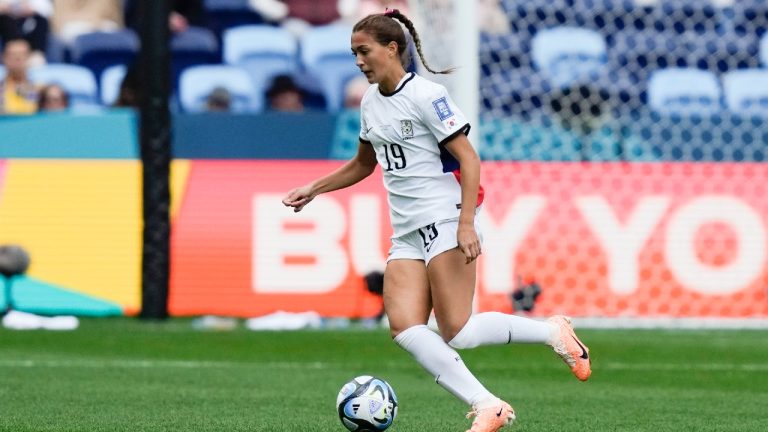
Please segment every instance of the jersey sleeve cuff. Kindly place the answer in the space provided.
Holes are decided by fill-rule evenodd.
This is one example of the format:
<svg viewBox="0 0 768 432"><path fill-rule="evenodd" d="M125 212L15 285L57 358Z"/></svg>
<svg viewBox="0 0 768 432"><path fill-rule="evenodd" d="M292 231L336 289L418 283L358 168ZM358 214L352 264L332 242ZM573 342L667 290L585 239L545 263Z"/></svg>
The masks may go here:
<svg viewBox="0 0 768 432"><path fill-rule="evenodd" d="M466 124L456 131L438 143L441 147L451 140L456 137L460 134L468 135L471 128L471 124L467 123Z"/></svg>

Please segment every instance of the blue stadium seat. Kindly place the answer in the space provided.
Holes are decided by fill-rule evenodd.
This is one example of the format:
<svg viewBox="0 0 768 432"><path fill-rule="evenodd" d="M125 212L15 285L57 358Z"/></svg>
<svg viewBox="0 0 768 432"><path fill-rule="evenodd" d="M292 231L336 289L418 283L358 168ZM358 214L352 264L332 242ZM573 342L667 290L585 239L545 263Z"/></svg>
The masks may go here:
<svg viewBox="0 0 768 432"><path fill-rule="evenodd" d="M46 48L45 56L48 63L69 63L69 49L64 41L58 38L55 34L51 33L48 37Z"/></svg>
<svg viewBox="0 0 768 432"><path fill-rule="evenodd" d="M127 29L116 32L99 32L83 34L75 39L71 51L71 55L73 63L87 67L93 72L94 76L100 76L107 67L119 64L127 65L133 62L137 55L140 43L137 34L131 30Z"/></svg>
<svg viewBox="0 0 768 432"><path fill-rule="evenodd" d="M109 106L113 105L117 100L122 82L127 72L127 67L124 65L114 65L104 70L100 78L100 95L102 104Z"/></svg>
<svg viewBox="0 0 768 432"><path fill-rule="evenodd" d="M97 84L93 74L89 69L78 65L49 63L45 65L33 68L29 70L30 80L41 85L48 84L58 84L69 93L70 106L74 108L98 105L97 88Z"/></svg>
<svg viewBox="0 0 768 432"><path fill-rule="evenodd" d="M190 27L187 31L174 34L171 40L170 46L172 57L172 76L173 88L177 90L178 82L178 78L182 70L190 66L205 64L219 63L221 58L218 41L215 35L212 31L205 28L197 27Z"/></svg>
<svg viewBox="0 0 768 432"><path fill-rule="evenodd" d="M551 29L543 30L535 35L531 44L531 48L534 65L556 86L567 86L575 82L593 80L604 72L607 61L607 51L606 42L600 34L591 30L573 27L557 27Z"/></svg>
<svg viewBox="0 0 768 432"><path fill-rule="evenodd" d="M759 43L759 58L760 64L764 67L768 67L768 33L762 36Z"/></svg>
<svg viewBox="0 0 768 432"><path fill-rule="evenodd" d="M253 84L247 72L240 67L229 65L201 65L187 68L181 73L179 87L179 98L182 110L186 112L205 112L206 98L215 87L223 87L229 90L232 96L232 112L239 113L254 112L258 110L258 98Z"/></svg>
<svg viewBox="0 0 768 432"><path fill-rule="evenodd" d="M329 25L310 28L301 38L301 57L304 67L320 82L327 105L328 110L335 112L341 108L343 98L344 86L348 80L360 74L359 68L356 66L350 50L351 27L344 25Z"/></svg>
<svg viewBox="0 0 768 432"><path fill-rule="evenodd" d="M221 36L226 29L238 26L264 23L263 17L251 8L248 0L204 0L204 7L206 24L205 27L214 31L217 36Z"/></svg>
<svg viewBox="0 0 768 432"><path fill-rule="evenodd" d="M292 74L297 71L298 55L298 44L294 36L283 28L264 25L252 25L232 28L223 32L223 57L225 63L239 66L248 72L254 84L257 94L261 96L260 107L264 104L263 97L273 77L280 74Z"/></svg>
<svg viewBox="0 0 768 432"><path fill-rule="evenodd" d="M654 71L651 75L648 85L648 97L650 107L657 112L671 114L675 113L684 114L711 114L721 110L721 102L722 92L716 75L712 72L689 68L671 68Z"/></svg>
<svg viewBox="0 0 768 432"><path fill-rule="evenodd" d="M744 69L729 72L723 75L723 88L727 108L731 111L742 114L753 114L768 117L768 69Z"/></svg>

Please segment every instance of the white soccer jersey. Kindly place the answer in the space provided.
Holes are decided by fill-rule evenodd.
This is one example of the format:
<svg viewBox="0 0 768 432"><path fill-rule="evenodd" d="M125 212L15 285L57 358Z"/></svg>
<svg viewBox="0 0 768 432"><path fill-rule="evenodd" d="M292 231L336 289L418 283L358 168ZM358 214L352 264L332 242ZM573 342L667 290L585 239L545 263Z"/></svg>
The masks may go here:
<svg viewBox="0 0 768 432"><path fill-rule="evenodd" d="M378 162L382 167L384 184L388 192L391 221L395 238L436 221L459 217L461 201L461 193L458 161L442 146L459 133L468 133L470 126L462 112L457 108L443 86L425 79L414 73L407 73L391 94L380 93L378 85L372 85L362 98L360 140L373 146ZM482 193L478 198L478 206L482 199Z"/></svg>

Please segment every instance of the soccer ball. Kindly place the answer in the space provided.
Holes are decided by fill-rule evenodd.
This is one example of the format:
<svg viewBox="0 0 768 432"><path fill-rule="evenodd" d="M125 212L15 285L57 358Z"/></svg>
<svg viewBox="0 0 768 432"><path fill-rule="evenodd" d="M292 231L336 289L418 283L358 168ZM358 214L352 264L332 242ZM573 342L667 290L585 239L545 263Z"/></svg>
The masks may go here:
<svg viewBox="0 0 768 432"><path fill-rule="evenodd" d="M337 409L340 420L349 431L358 432L374 432L386 430L393 422L397 413L397 398L391 386L382 379L370 376L358 376L344 385L337 396Z"/></svg>

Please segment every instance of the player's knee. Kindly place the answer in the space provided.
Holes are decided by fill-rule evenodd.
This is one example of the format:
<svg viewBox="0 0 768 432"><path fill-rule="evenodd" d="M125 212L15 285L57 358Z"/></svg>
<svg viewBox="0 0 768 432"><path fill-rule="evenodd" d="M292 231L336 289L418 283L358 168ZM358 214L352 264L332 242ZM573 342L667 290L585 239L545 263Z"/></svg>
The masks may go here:
<svg viewBox="0 0 768 432"><path fill-rule="evenodd" d="M478 345L472 336L471 331L467 327L469 326L465 325L464 327L454 332L445 334L444 339L452 348L459 349L467 349L476 347Z"/></svg>

